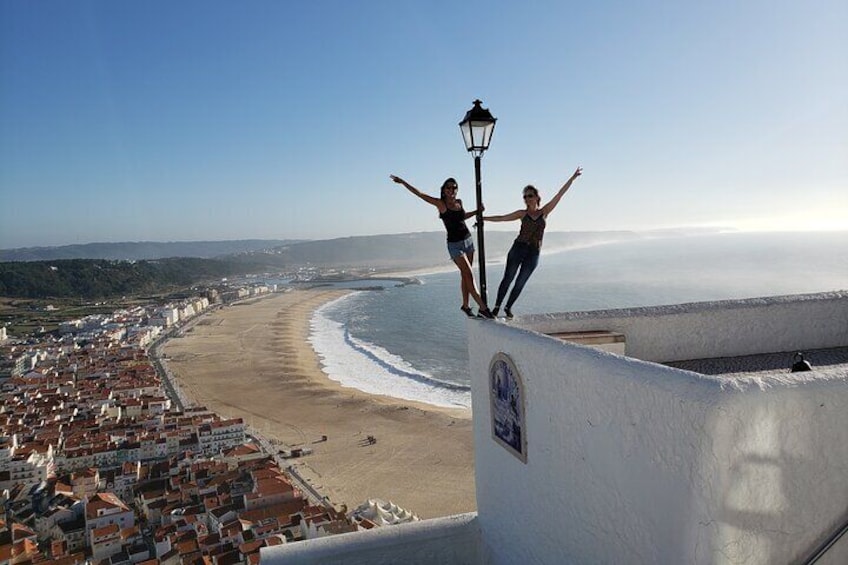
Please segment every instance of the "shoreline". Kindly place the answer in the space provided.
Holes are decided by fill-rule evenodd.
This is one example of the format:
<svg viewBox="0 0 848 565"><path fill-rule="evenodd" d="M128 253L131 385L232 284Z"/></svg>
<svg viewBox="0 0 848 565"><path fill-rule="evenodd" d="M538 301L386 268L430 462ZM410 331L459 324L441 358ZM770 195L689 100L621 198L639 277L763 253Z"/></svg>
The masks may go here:
<svg viewBox="0 0 848 565"><path fill-rule="evenodd" d="M447 410L459 417L470 417L470 387L449 381L444 381L411 367L399 368L368 349L361 349L363 345L347 333L346 328L327 315L323 311L356 296L356 291L350 291L323 303L313 310L310 319L310 334L307 341L315 352L325 377L345 388L351 388L377 398L385 398L391 402L402 403L407 402L425 409Z"/></svg>
<svg viewBox="0 0 848 565"><path fill-rule="evenodd" d="M234 304L209 313L182 337L169 340L161 349L167 355L168 367L188 397L225 417L240 417L259 434L291 447L310 446L314 453L292 461L298 472L336 504L344 504L351 510L371 497L389 500L425 519L476 510L473 463L473 443L470 409L443 407L361 392L330 379L323 371L317 355L308 341L312 316L317 308L352 291L337 289L317 288L305 290L295 290L248 304ZM376 437L376 443L364 445L363 438Z"/></svg>

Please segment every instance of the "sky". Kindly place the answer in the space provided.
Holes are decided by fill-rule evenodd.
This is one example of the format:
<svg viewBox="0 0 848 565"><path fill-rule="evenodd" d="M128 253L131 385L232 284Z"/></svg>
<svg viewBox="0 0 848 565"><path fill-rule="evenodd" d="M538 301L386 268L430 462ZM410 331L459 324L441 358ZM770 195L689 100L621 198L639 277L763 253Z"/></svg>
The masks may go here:
<svg viewBox="0 0 848 565"><path fill-rule="evenodd" d="M361 0L267 1L0 1L0 249L98 242L257 239L314 239L443 230L435 209L388 179L393 173L433 196L446 177L456 177L466 209L476 208L473 158L464 148L458 124L477 97L498 120L489 150L482 157L483 202L489 214L507 213L522 207L521 189L530 182L549 198L580 165L585 171L548 219L548 230L645 230L687 226L724 226L747 230L848 229L848 2L837 0L514 2ZM491 224L491 229L517 230L517 224Z"/></svg>

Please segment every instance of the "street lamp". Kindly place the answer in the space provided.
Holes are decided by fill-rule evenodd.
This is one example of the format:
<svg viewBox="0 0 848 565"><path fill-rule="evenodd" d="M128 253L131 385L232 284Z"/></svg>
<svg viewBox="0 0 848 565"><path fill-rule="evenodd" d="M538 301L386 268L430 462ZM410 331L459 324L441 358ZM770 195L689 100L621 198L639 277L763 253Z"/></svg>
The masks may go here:
<svg viewBox="0 0 848 565"><path fill-rule="evenodd" d="M482 191L480 159L482 155L489 147L496 120L487 109L481 108L481 101L478 99L473 102L473 106L466 114L464 118L459 124L467 151L472 152L474 156L476 188L476 199L477 209L476 222L479 253L480 285L480 295L484 303L487 304L487 289L485 265L485 254L482 205Z"/></svg>

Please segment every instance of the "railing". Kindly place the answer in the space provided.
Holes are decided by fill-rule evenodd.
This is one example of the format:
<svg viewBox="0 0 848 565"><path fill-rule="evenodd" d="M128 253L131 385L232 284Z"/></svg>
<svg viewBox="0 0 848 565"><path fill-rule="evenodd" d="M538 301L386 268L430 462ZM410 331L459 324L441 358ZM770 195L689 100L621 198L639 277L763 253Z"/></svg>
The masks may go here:
<svg viewBox="0 0 848 565"><path fill-rule="evenodd" d="M806 560L802 561L802 565L813 565L829 551L848 531L848 519L846 519L845 523L839 527L813 551L811 555Z"/></svg>

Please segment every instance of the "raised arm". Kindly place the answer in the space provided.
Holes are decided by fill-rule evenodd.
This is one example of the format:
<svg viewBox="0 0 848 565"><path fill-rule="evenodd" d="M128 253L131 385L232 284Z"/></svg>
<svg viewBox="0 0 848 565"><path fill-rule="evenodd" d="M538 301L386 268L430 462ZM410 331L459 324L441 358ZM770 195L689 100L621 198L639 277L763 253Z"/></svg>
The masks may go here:
<svg viewBox="0 0 848 565"><path fill-rule="evenodd" d="M426 202L438 208L440 212L444 212L445 206L442 200L423 193L400 177L394 175L390 175L391 180L402 185L413 194L417 196Z"/></svg>
<svg viewBox="0 0 848 565"><path fill-rule="evenodd" d="M582 168L578 167L572 175L560 189L554 197L541 208L542 213L546 216L552 212L563 196L570 188L574 180L582 174Z"/></svg>
<svg viewBox="0 0 848 565"><path fill-rule="evenodd" d="M482 220L486 221L501 222L519 220L527 211L523 209L519 209L511 213L500 215L488 216L484 216Z"/></svg>

